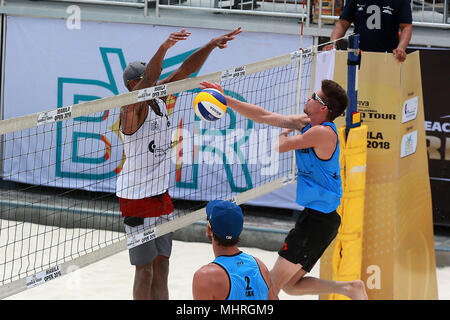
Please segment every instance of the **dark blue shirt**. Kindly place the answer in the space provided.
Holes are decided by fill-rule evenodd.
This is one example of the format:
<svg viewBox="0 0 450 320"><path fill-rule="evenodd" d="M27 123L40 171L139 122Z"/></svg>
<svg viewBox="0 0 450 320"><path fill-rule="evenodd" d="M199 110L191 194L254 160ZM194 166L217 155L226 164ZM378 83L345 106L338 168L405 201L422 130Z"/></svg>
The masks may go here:
<svg viewBox="0 0 450 320"><path fill-rule="evenodd" d="M410 4L410 0L348 0L339 19L355 23L355 33L360 35L360 49L364 51L385 52L391 52L396 49L399 43L399 25L402 23L412 24L412 16Z"/></svg>

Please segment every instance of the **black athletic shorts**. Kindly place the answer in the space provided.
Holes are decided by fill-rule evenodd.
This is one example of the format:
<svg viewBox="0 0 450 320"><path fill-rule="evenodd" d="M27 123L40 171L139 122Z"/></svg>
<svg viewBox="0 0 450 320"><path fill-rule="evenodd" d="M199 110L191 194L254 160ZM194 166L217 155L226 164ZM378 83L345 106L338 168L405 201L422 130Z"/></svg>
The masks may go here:
<svg viewBox="0 0 450 320"><path fill-rule="evenodd" d="M300 214L294 228L290 231L285 240L283 248L278 251L279 255L289 261L296 264L300 264L305 271L310 272L315 263L320 259L326 249L337 235L341 220L339 214L335 211L328 213L323 213L306 207Z"/></svg>

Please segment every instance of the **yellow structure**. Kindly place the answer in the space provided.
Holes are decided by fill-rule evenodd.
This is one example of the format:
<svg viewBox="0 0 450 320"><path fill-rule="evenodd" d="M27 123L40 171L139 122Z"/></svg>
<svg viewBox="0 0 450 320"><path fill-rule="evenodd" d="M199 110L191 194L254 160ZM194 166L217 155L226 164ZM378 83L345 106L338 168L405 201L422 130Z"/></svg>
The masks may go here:
<svg viewBox="0 0 450 320"><path fill-rule="evenodd" d="M367 129L366 124L356 128L352 128L349 132L347 138L345 132L345 126L338 129L341 148L340 158L341 170L341 175L343 183L343 196L341 204L337 210L341 217L341 224L332 255L332 280L345 281L361 279L362 247L363 219L364 219L364 198L365 188ZM334 300L347 299L347 297L333 293L329 298Z"/></svg>
<svg viewBox="0 0 450 320"><path fill-rule="evenodd" d="M437 299L437 287L431 197L428 171L419 52L410 53L405 62L400 64L391 53L379 53L363 52L358 84L358 106L363 124L367 126L366 144L367 148L367 161L364 203L359 206L364 208L364 217L359 216L350 209L352 217L346 214L350 197L345 195L342 201L343 217L340 233L321 259L321 277L325 279L352 280L359 273L366 286L369 299ZM346 87L347 79L347 52L337 52L335 64L334 80ZM361 255L349 251L358 252L358 248L346 245L349 241L357 240L357 225L362 228L362 246ZM341 117L335 121L338 127L345 126L345 118ZM339 296L321 296L321 299L340 298ZM349 188L348 179L345 179L344 190ZM350 156L344 160L347 165Z"/></svg>

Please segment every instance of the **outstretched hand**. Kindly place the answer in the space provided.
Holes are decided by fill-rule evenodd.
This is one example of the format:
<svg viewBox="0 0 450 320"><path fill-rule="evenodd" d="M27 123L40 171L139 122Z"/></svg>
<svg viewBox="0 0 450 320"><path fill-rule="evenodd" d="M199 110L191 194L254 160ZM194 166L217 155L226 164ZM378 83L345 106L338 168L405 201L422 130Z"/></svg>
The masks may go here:
<svg viewBox="0 0 450 320"><path fill-rule="evenodd" d="M191 32L186 32L185 28L184 28L180 31L171 33L167 40L166 39L165 43L168 49L175 45L178 41L182 40L186 40L191 34Z"/></svg>
<svg viewBox="0 0 450 320"><path fill-rule="evenodd" d="M238 34L242 32L242 28L240 27L238 27L238 28L231 32L221 36L215 38L210 41L214 44L214 45L220 49L223 49L227 47L227 42L232 40L236 38L234 37Z"/></svg>
<svg viewBox="0 0 450 320"><path fill-rule="evenodd" d="M223 94L224 92L223 88L220 85L216 83L212 83L205 81L201 82L200 81L201 89L205 89L208 88L215 89L219 91Z"/></svg>

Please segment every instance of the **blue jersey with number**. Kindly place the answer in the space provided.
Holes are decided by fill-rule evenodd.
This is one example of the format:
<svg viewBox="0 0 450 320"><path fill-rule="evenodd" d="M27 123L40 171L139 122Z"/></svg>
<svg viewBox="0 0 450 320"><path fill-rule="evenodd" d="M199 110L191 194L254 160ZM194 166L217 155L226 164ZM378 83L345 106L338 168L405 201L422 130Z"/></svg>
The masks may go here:
<svg viewBox="0 0 450 320"><path fill-rule="evenodd" d="M268 287L263 277L256 261L252 256L240 251L238 254L230 256L219 256L212 262L219 265L226 271L230 281L230 289L227 300L268 300Z"/></svg>
<svg viewBox="0 0 450 320"><path fill-rule="evenodd" d="M339 139L337 138L335 151L330 159L324 160L317 157L313 148L298 149L295 151L296 157L296 162L298 171L297 188L297 197L296 201L299 205L325 213L329 213L335 211L340 204L340 200L342 196L342 183L340 174L339 151ZM337 135L337 129L333 122L325 122L320 125L330 126ZM312 125L308 124L302 131L303 133L310 129Z"/></svg>

